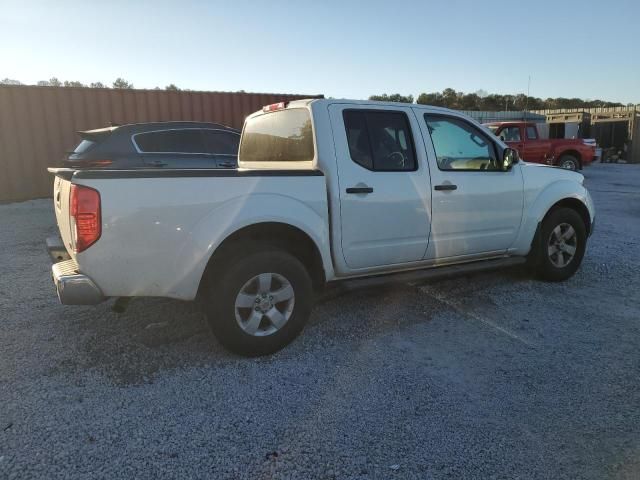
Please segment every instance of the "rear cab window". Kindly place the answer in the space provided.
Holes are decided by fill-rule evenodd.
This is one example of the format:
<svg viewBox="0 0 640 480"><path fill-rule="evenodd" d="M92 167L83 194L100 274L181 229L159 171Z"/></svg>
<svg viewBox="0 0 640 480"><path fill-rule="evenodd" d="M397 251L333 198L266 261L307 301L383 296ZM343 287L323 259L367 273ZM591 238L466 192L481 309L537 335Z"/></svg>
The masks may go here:
<svg viewBox="0 0 640 480"><path fill-rule="evenodd" d="M285 168L291 164L303 162L308 165L315 159L315 150L311 117L310 111L305 108L291 108L261 114L246 120L239 148L239 162L253 164L258 167L271 166L284 163Z"/></svg>

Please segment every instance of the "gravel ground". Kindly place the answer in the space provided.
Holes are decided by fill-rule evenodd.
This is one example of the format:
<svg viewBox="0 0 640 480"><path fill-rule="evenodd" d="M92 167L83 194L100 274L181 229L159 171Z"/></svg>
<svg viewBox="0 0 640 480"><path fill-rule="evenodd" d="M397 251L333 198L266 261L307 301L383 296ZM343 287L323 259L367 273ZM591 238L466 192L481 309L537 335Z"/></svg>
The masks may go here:
<svg viewBox="0 0 640 480"><path fill-rule="evenodd" d="M125 314L115 314L107 303L94 307L63 307L58 304L49 277L49 261L42 242L55 231L51 202L42 200L0 206L0 426L0 478L149 478L281 479L506 478L640 478L640 166L597 164L584 172L598 210L598 224L580 272L565 284L546 284L532 280L521 270L480 274L437 283L359 291L327 300L318 305L303 336L279 354L259 359L243 359L225 352L210 335L200 313L192 304L160 299L135 299Z"/></svg>

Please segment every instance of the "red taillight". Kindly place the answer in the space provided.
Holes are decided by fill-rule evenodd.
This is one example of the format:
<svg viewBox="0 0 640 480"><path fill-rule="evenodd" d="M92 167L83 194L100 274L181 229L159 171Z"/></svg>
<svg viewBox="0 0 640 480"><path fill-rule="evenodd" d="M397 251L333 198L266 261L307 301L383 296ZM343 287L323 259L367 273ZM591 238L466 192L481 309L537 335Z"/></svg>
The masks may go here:
<svg viewBox="0 0 640 480"><path fill-rule="evenodd" d="M74 250L76 253L84 251L97 241L100 237L101 233L101 215L100 196L98 191L88 187L73 184L70 190L70 210L71 222L74 244Z"/></svg>
<svg viewBox="0 0 640 480"><path fill-rule="evenodd" d="M280 103L276 103L264 106L262 110L265 113L274 111L284 109L286 108L287 102L278 102Z"/></svg>

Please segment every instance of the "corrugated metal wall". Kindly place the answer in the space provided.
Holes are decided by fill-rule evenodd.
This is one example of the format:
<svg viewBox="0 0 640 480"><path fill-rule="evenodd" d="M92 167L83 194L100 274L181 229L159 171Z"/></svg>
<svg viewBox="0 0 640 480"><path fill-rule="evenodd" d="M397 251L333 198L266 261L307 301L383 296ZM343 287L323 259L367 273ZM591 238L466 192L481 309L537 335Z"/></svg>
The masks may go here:
<svg viewBox="0 0 640 480"><path fill-rule="evenodd" d="M58 163L66 152L73 149L79 141L76 131L104 127L113 122L119 124L154 121L174 121L185 120L218 122L241 129L245 117L268 103L320 96L315 95L260 94L256 93L208 92L82 88L64 87L10 86L4 84L0 89L0 201L15 201L50 196L53 181L46 168Z"/></svg>

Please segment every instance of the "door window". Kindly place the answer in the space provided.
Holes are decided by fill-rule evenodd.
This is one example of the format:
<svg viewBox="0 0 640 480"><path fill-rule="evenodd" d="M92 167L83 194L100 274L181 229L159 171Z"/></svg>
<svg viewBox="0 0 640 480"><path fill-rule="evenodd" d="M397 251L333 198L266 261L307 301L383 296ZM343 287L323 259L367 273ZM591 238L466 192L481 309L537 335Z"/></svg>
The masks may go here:
<svg viewBox="0 0 640 480"><path fill-rule="evenodd" d="M350 155L352 160L363 167L375 171L413 171L417 169L414 146L407 117L403 112L360 110L344 110L343 115Z"/></svg>
<svg viewBox="0 0 640 480"><path fill-rule="evenodd" d="M232 155L237 155L240 136L234 133L216 130L203 130L202 132L204 137L205 145L207 153L213 154Z"/></svg>
<svg viewBox="0 0 640 480"><path fill-rule="evenodd" d="M528 139L534 140L538 139L537 131L535 127L531 126L527 126L526 129L526 134Z"/></svg>
<svg viewBox="0 0 640 480"><path fill-rule="evenodd" d="M168 130L151 132L138 134L134 136L134 141L138 148L143 153L206 153L206 150L200 129L177 129L175 130Z"/></svg>
<svg viewBox="0 0 640 480"><path fill-rule="evenodd" d="M467 170L475 171L479 170L492 171L500 171L494 145L481 131L470 124L460 119L438 115L425 114L425 119L433 144L437 159L437 163L440 170Z"/></svg>
<svg viewBox="0 0 640 480"><path fill-rule="evenodd" d="M512 126L510 127L506 127L502 129L499 135L504 141L511 142L521 141L520 128L516 126Z"/></svg>

